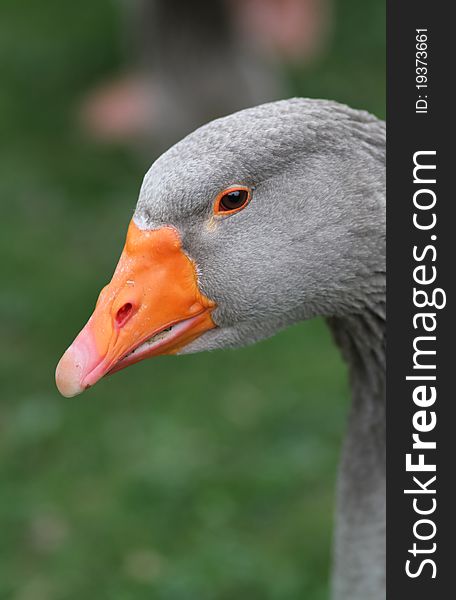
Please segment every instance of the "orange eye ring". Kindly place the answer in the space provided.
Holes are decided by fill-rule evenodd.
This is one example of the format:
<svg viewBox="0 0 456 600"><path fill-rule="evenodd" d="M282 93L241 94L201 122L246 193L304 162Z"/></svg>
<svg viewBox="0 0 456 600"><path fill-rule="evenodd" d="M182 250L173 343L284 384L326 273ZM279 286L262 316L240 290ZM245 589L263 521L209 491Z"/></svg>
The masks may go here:
<svg viewBox="0 0 456 600"><path fill-rule="evenodd" d="M250 201L251 200L252 192L249 187L240 185L234 185L227 188L217 195L214 204L214 214L220 216L227 216L236 213L245 208Z"/></svg>

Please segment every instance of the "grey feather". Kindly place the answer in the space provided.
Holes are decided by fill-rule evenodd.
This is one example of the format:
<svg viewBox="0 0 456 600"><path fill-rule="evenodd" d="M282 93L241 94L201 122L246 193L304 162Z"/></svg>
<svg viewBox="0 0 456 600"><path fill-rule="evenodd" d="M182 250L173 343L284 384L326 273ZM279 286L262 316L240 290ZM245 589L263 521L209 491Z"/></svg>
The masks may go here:
<svg viewBox="0 0 456 600"><path fill-rule="evenodd" d="M340 472L337 524L334 550L335 572L332 597L337 600L384 600L385 594L385 448L384 444L385 316L385 124L370 114L331 101L291 99L248 109L209 123L192 133L161 156L145 176L134 218L141 229L171 225L179 230L186 253L197 264L201 290L218 304L213 316L218 327L202 335L184 350L191 352L246 345L266 337L295 322L322 314L326 318L349 366L353 395L353 403ZM220 191L235 183L253 187L252 200L243 211L228 217L217 218L212 215L213 201Z"/></svg>

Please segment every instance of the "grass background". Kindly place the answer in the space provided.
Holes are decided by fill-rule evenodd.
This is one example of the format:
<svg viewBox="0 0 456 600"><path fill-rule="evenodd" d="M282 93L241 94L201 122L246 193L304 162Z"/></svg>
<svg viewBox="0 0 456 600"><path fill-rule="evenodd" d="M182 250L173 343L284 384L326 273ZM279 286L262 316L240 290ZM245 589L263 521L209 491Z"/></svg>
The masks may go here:
<svg viewBox="0 0 456 600"><path fill-rule="evenodd" d="M345 369L322 322L304 323L252 348L177 358L163 357L139 364L102 382L84 396L71 400L61 399L54 386L53 373L58 358L89 315L99 290L115 266L147 161L124 149L94 146L78 134L73 109L85 90L123 65L120 13L110 0L20 0L2 0L0 7L0 244L2 277L0 287L0 598L19 600L283 600L327 598L335 473L348 400ZM337 3L334 35L328 54L310 69L289 69L290 93L336 99L384 116L384 0L345 0Z"/></svg>

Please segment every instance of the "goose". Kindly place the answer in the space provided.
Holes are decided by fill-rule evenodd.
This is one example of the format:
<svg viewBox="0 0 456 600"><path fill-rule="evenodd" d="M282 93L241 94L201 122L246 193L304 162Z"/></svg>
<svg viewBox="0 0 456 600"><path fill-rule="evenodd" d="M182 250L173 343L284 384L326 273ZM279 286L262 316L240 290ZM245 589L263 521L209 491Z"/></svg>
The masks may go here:
<svg viewBox="0 0 456 600"><path fill-rule="evenodd" d="M385 600L385 125L371 114L332 101L311 99L289 99L249 108L211 122L193 132L156 159L145 176L120 260L111 281L101 292L92 316L58 363L56 383L63 396L73 396L93 385L102 377L144 359L163 354L180 354L249 345L301 320L323 315L348 365L352 398L337 487L337 508L333 554L332 599L337 600Z"/></svg>

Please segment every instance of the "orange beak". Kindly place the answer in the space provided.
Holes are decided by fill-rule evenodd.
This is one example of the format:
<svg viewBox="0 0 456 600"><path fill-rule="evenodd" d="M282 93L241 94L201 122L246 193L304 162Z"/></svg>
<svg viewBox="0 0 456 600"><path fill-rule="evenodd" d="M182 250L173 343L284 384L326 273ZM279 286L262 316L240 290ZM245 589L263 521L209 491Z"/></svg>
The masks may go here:
<svg viewBox="0 0 456 600"><path fill-rule="evenodd" d="M170 227L165 227L155 230L140 230L132 220L128 231L125 246L111 281L101 292L93 314L83 329L62 357L56 369L56 384L61 394L68 397L76 395L93 385L106 374L112 373L151 356L175 353L206 331L216 327L210 315L215 305L199 291L195 266L184 252L177 231Z"/></svg>

